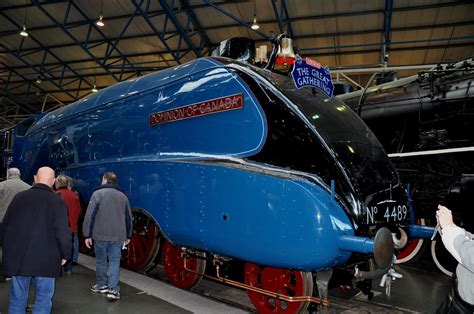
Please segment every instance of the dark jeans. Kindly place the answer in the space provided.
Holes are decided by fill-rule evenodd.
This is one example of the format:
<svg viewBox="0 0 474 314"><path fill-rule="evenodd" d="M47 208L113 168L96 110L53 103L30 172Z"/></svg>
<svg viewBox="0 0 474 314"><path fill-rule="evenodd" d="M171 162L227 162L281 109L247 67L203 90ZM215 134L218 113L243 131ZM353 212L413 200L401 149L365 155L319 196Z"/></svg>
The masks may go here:
<svg viewBox="0 0 474 314"><path fill-rule="evenodd" d="M72 233L72 255L71 257L64 266L64 271L72 271L73 263L78 261L78 249L79 248L78 237L77 233Z"/></svg>
<svg viewBox="0 0 474 314"><path fill-rule="evenodd" d="M118 287L120 272L120 267L121 249L123 245L123 242L107 241L99 241L94 241L94 246L96 258L96 273L97 283L98 287L108 286L110 291L111 290L119 292L119 285ZM108 260L108 266L107 263L107 258Z"/></svg>

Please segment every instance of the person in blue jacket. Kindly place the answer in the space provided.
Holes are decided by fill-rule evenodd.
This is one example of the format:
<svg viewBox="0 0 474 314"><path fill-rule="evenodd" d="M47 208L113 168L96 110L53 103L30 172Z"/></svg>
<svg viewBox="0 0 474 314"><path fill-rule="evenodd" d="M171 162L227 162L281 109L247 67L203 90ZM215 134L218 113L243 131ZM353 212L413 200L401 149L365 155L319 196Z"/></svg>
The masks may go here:
<svg viewBox="0 0 474 314"><path fill-rule="evenodd" d="M439 205L436 214L439 226L441 227L441 236L444 245L449 252L459 263L456 269L456 282L452 289L445 300L438 309L436 313L474 313L474 235L454 224L452 214L450 210L444 206Z"/></svg>
<svg viewBox="0 0 474 314"><path fill-rule="evenodd" d="M117 186L118 180L117 175L112 172L106 172L103 176L101 186L95 190L91 197L86 213L83 224L83 232L86 245L89 249L94 241L94 247L96 258L96 284L89 289L93 292L107 294L107 298L114 300L120 299L119 287L120 267L121 250L123 246L128 244L132 235L132 217L130 205L127 197L121 189Z"/></svg>

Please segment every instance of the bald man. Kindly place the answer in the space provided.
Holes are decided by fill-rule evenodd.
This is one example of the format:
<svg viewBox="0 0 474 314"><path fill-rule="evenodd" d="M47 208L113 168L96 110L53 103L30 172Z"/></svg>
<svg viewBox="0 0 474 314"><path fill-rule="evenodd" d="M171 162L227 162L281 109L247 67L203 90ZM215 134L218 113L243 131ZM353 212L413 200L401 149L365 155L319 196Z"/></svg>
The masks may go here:
<svg viewBox="0 0 474 314"><path fill-rule="evenodd" d="M10 291L9 313L24 313L27 304L30 281L34 277L34 282L36 294L32 312L45 313L51 313L52 299L54 293L55 279L60 274L61 265L65 263L71 251L70 231L68 225L67 207L62 198L53 191L52 187L55 181L55 175L54 170L48 167L43 167L38 169L37 173L34 177L35 183L31 189L19 193L14 197L7 210L0 232L0 243L3 248L2 270L5 275L12 276L12 283Z"/></svg>

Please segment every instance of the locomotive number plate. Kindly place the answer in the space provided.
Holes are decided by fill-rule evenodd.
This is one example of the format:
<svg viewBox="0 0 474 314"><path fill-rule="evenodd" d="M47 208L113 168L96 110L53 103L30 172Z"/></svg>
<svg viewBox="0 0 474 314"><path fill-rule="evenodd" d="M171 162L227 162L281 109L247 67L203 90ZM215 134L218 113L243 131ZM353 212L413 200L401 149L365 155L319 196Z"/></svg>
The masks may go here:
<svg viewBox="0 0 474 314"><path fill-rule="evenodd" d="M373 224L377 222L398 222L402 221L406 219L408 214L408 210L406 205L401 205L394 203L380 203L375 206L371 206L366 208L366 220L367 224Z"/></svg>

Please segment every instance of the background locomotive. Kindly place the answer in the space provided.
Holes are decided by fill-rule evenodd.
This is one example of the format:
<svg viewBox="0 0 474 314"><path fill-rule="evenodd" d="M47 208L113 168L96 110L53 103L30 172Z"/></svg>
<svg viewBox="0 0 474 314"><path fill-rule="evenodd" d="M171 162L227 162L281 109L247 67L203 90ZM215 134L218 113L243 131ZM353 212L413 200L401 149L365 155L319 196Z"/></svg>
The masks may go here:
<svg viewBox="0 0 474 314"><path fill-rule="evenodd" d="M319 300L313 296L313 274L327 284L333 267L345 267L360 280L369 280L386 272L391 266L393 250L392 233L400 227L408 228L411 213L398 177L379 142L359 117L342 102L315 89L308 88L296 89L288 76L226 58L202 58L176 67L118 84L86 97L75 103L49 113L33 124L24 135L16 132L12 164L21 168L25 177L31 179L38 166L47 165L74 178L78 192L87 201L105 171L115 171L135 210L134 235L124 264L132 269L143 270L154 261L162 239L163 265L170 282L179 287L189 288L197 284L203 275L207 260L217 267L217 279L248 289L249 298L260 312L275 311L296 312ZM245 284L237 283L219 276L219 267L233 260L245 261ZM412 233L425 236L433 231L412 226ZM375 268L365 268L369 256L374 256ZM362 271L353 272L356 264Z"/></svg>
<svg viewBox="0 0 474 314"><path fill-rule="evenodd" d="M436 224L435 213L437 203L444 203L453 209L456 221L468 230L474 231L474 220L472 208L474 177L474 87L472 83L474 76L474 64L471 59L454 64L440 66L417 75L346 94L337 96L358 113L376 135L391 158L404 184L409 183L413 189L412 194L417 217L432 225ZM440 241L432 241L431 252L436 265L449 276L455 268L456 262L444 249ZM410 252L406 252L405 256L415 257L415 252L422 248L422 240L416 240L410 244Z"/></svg>

